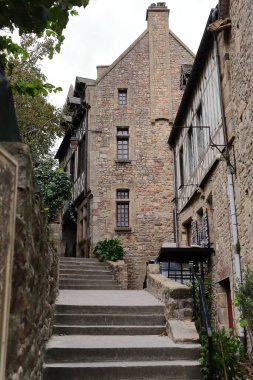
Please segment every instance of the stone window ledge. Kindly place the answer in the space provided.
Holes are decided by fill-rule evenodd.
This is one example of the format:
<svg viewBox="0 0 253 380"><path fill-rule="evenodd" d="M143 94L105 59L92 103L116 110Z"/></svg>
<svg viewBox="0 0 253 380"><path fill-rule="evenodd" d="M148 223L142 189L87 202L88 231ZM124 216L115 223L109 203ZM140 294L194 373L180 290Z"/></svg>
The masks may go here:
<svg viewBox="0 0 253 380"><path fill-rule="evenodd" d="M133 230L129 227L115 227L115 232L122 233L131 233L132 231Z"/></svg>
<svg viewBox="0 0 253 380"><path fill-rule="evenodd" d="M115 160L115 163L124 164L131 163L131 160Z"/></svg>

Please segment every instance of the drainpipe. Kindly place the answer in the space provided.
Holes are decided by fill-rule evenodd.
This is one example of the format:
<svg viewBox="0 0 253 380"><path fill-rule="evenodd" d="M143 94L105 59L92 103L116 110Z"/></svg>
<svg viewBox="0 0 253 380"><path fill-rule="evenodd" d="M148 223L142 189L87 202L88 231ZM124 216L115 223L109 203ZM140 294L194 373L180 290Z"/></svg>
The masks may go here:
<svg viewBox="0 0 253 380"><path fill-rule="evenodd" d="M172 149L173 151L173 168L174 186L174 209L174 224L175 232L176 246L178 247L180 246L179 241L179 233L178 214L178 199L177 180L176 159L176 154L174 146Z"/></svg>
<svg viewBox="0 0 253 380"><path fill-rule="evenodd" d="M240 284L242 281L241 269L240 254L240 249L238 245L238 228L236 212L235 203L234 183L233 180L234 169L231 164L228 146L228 140L226 119L225 115L222 89L221 82L220 77L221 79L220 64L221 64L218 45L217 38L217 33L213 32L214 39L214 43L216 55L217 62L218 78L219 94L221 110L222 118L222 122L225 144L225 153L227 165L227 170L228 190L230 209L231 218L232 240L232 249L234 258L235 270L235 281ZM240 327L239 332L240 338L245 348L246 344L245 330ZM238 316L240 313L237 307Z"/></svg>

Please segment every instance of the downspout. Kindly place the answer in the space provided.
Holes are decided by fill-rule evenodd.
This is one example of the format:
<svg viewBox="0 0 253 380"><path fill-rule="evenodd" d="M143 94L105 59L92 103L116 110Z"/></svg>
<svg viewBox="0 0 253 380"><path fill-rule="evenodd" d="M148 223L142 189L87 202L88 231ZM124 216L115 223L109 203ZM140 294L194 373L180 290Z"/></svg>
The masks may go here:
<svg viewBox="0 0 253 380"><path fill-rule="evenodd" d="M173 174L174 182L174 197L173 201L174 205L174 211L173 209L174 215L174 220L175 234L176 246L179 247L179 232L178 213L178 198L177 181L177 177L176 158L176 154L174 146L172 149L173 151Z"/></svg>
<svg viewBox="0 0 253 380"><path fill-rule="evenodd" d="M227 165L227 170L228 190L230 209L231 219L230 223L232 232L232 248L234 260L235 268L235 282L241 284L242 280L241 270L240 253L238 234L238 228L236 212L235 201L234 183L233 180L234 169L231 164L228 146L228 140L226 119L225 115L223 97L221 82L221 74L220 67L221 63L220 58L217 37L217 33L213 32L214 40L214 44L216 55L217 62L218 78L219 96L221 109L222 119L222 124L224 136L225 144L225 154ZM246 339L245 336L245 331L240 326L239 333L241 340L245 346ZM238 315L240 313L237 307Z"/></svg>

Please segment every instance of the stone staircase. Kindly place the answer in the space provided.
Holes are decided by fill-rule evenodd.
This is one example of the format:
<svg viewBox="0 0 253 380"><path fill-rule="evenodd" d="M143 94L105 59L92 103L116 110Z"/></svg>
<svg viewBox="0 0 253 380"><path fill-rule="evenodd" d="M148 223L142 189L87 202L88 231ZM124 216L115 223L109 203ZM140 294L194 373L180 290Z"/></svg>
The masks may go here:
<svg viewBox="0 0 253 380"><path fill-rule="evenodd" d="M115 289L119 289L119 286L115 282L112 274L107 265L95 258L69 258L65 257L60 259L60 265L59 288L62 289L74 289L81 290L79 289L88 290L103 289L110 290Z"/></svg>
<svg viewBox="0 0 253 380"><path fill-rule="evenodd" d="M198 359L199 352L199 345L194 343L176 343L167 337L165 331L165 311L162 303L146 291L105 289L101 279L99 290L97 283L95 289L88 288L82 289L74 288L66 289L67 284L62 282L66 275L68 261L64 258L61 263L61 270L60 279L62 286L57 302L55 323L53 334L47 346L46 361L44 367L44 380L93 380L160 379L187 379L196 380L200 379ZM98 264L91 258L85 270L85 282L94 279L95 270L89 270ZM75 261L68 259L70 272ZM75 268L78 274L77 278L71 278L77 281L80 274L80 268ZM83 269L87 259L77 265ZM79 283L75 286L90 286ZM86 273L90 271L91 277ZM98 269L102 271L102 266Z"/></svg>

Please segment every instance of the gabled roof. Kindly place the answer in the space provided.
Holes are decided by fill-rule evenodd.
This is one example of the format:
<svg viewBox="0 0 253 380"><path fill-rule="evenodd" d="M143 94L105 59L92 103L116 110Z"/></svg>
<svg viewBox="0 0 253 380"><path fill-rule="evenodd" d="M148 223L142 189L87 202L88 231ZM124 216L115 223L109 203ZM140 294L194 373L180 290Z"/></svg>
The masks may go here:
<svg viewBox="0 0 253 380"><path fill-rule="evenodd" d="M96 84L97 84L114 68L129 52L148 34L148 30L145 30L128 48L115 60L101 76L96 80Z"/></svg>
<svg viewBox="0 0 253 380"><path fill-rule="evenodd" d="M95 81L91 84L98 84L114 67L133 49L134 49L137 44L149 33L148 29L146 29L127 49L109 66L108 65L108 69ZM169 28L169 34L185 49L194 57L195 57L195 54L178 38Z"/></svg>

